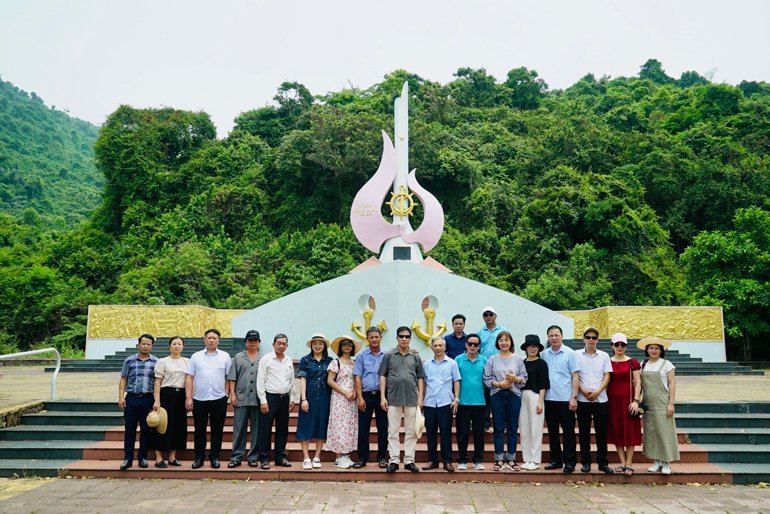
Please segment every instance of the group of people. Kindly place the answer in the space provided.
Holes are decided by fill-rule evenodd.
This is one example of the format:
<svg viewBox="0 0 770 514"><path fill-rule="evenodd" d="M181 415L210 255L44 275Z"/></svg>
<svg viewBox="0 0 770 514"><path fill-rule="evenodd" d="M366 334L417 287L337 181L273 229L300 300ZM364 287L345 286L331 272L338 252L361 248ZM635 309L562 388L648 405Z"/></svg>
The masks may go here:
<svg viewBox="0 0 770 514"><path fill-rule="evenodd" d="M233 446L227 468L237 468L245 460L251 468L292 467L286 451L290 413L299 394L296 440L301 442L304 470L322 468L321 453L325 449L336 454L334 467L361 469L371 458L369 435L373 417L377 428L377 465L392 474L402 464L400 434L403 419L404 435L403 463L406 470L418 472L414 450L425 426L429 459L423 470L438 468L454 473L452 426L454 418L458 469L484 470L485 431L493 432L494 450L493 470L535 470L541 467L544 421L548 429L550 460L544 469L573 473L577 464L576 416L578 426L582 472L592 471L591 432L593 427L599 471L632 475L634 450L641 443L646 457L655 461L650 472L671 473L670 462L679 458L674 412L675 380L674 365L663 357L671 342L655 338L640 340L647 359L641 364L626 355L627 339L621 332L612 336L613 357L598 349L599 329L590 326L583 331L584 348L576 351L563 344L561 327L551 326L547 331L549 346L546 350L537 335L527 335L520 347L527 359L515 355L512 333L497 323L497 312L490 306L483 308L484 326L475 333L464 333L466 317L458 313L452 320L453 334L430 339L433 358L424 362L411 344L412 330L404 325L396 330L397 347L384 352L380 328L373 326L366 331L367 347L348 334L330 341L320 332L306 342L309 352L299 361L299 388L295 386L294 364L286 354L289 342L286 334L275 335L270 353L260 353L260 333L253 329L245 335L245 349L233 358L218 348L220 333L212 328L205 333L206 348L187 359L181 356L185 342L178 336L169 341L170 356L158 360L150 354L155 339L145 333L138 341L138 353L127 358L121 374L119 403L126 417L124 470L132 466L137 424L140 428L139 467L147 467L148 449L155 449L156 467L180 466L175 453L186 448L188 411L193 415L195 459L191 467L200 468L206 460L207 430L210 430L209 465L218 469L228 402L233 406ZM165 432L151 431L147 423L148 413L165 409ZM613 469L608 463L608 444L615 444L620 464ZM518 433L521 437L521 465L516 459ZM643 410L645 430L643 439L639 414ZM469 460L468 447L472 433L474 448ZM247 434L251 443L246 454Z"/></svg>

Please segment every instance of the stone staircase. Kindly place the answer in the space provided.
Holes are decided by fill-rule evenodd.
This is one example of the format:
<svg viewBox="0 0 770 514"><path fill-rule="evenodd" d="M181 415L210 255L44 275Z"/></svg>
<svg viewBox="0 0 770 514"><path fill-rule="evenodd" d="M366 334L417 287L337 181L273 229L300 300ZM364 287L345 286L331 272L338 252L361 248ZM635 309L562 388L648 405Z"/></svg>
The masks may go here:
<svg viewBox="0 0 770 514"><path fill-rule="evenodd" d="M60 474L81 477L261 479L332 481L374 480L381 481L450 481L559 482L579 480L624 483L670 482L753 483L770 481L770 402L677 402L677 423L681 460L671 465L674 473L668 476L648 473L646 469L650 464L639 449L635 455L635 476L607 475L597 471L595 463L591 474L577 472L568 477L560 471L495 472L490 469L493 457L492 434L486 434L485 471L458 471L450 475L441 469L413 474L401 469L396 474L387 474L373 463L360 470L341 470L333 467L334 454L322 452L322 470L301 471L301 445L295 440L296 412L291 415L288 453L294 467L264 471L243 466L231 470L226 468L232 446L232 412L228 413L221 457L223 467L215 471L206 464L198 470L191 470L193 438L192 417L188 418L188 450L177 453L184 466L178 469L157 469L152 462L147 470L135 466L124 472L117 469L123 459L123 416L116 403L98 402L58 401L45 403L43 412L24 415L20 426L0 430L0 476L56 476ZM425 435L418 441L416 458L419 466L427 462L427 445ZM543 462L549 462L548 434L545 428ZM617 465L617 455L611 445L609 455L611 467ZM369 436L372 445L376 443L376 427L373 423ZM453 455L456 459L456 443Z"/></svg>

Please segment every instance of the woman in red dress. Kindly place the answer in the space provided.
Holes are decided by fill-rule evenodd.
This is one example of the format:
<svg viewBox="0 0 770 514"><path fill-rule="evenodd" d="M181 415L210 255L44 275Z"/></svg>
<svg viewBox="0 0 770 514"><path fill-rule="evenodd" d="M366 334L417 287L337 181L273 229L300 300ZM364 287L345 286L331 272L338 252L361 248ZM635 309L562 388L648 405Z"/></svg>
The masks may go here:
<svg viewBox="0 0 770 514"><path fill-rule="evenodd" d="M609 412L609 420L607 436L607 442L615 445L621 464L614 469L618 473L623 473L630 476L635 472L632 466L635 446L642 444L641 423L640 417L636 416L641 389L640 371L641 367L637 361L627 356L625 352L628 344L626 334L618 333L612 337L612 347L615 355L611 359L613 370L608 388Z"/></svg>

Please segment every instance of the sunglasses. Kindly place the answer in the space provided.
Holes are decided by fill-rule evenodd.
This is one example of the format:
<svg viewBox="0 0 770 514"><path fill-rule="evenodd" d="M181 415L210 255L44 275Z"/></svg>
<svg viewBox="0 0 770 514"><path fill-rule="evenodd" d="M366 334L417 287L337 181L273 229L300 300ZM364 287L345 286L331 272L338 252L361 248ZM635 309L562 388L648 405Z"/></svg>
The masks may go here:
<svg viewBox="0 0 770 514"><path fill-rule="evenodd" d="M584 339L589 340L598 340L598 336L584 336Z"/></svg>
<svg viewBox="0 0 770 514"><path fill-rule="evenodd" d="M354 346L353 342L349 341L344 341L340 343L340 346Z"/></svg>
<svg viewBox="0 0 770 514"><path fill-rule="evenodd" d="M484 314L483 312L483 317L490 317L495 316L495 314L491 312L485 312Z"/></svg>
<svg viewBox="0 0 770 514"><path fill-rule="evenodd" d="M480 346L480 343L474 342L467 342L466 345L472 347L476 347Z"/></svg>
<svg viewBox="0 0 770 514"><path fill-rule="evenodd" d="M407 339L411 338L411 335L407 334L400 334L396 337L400 338Z"/></svg>
<svg viewBox="0 0 770 514"><path fill-rule="evenodd" d="M613 345L611 346L618 347L623 347L623 348L627 347L627 343L621 342L616 342L611 344Z"/></svg>

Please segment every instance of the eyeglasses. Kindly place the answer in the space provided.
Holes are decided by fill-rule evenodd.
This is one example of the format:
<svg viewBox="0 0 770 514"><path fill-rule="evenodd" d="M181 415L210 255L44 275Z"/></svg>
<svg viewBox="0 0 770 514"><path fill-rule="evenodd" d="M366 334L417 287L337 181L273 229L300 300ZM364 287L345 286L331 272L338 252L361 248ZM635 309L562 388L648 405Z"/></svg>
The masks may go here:
<svg viewBox="0 0 770 514"><path fill-rule="evenodd" d="M618 347L623 347L623 348L627 347L627 343L621 342L616 342L611 344L613 345L611 346Z"/></svg>
<svg viewBox="0 0 770 514"><path fill-rule="evenodd" d="M410 339L411 337L411 335L409 334L400 334L396 337L404 339Z"/></svg>
<svg viewBox="0 0 770 514"><path fill-rule="evenodd" d="M483 312L483 317L490 317L495 316L495 314L491 312L485 312L484 314Z"/></svg>
<svg viewBox="0 0 770 514"><path fill-rule="evenodd" d="M476 347L480 346L480 343L474 342L467 342L466 345L472 347Z"/></svg>
<svg viewBox="0 0 770 514"><path fill-rule="evenodd" d="M584 339L589 340L598 340L598 336L584 336Z"/></svg>

